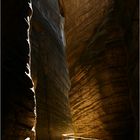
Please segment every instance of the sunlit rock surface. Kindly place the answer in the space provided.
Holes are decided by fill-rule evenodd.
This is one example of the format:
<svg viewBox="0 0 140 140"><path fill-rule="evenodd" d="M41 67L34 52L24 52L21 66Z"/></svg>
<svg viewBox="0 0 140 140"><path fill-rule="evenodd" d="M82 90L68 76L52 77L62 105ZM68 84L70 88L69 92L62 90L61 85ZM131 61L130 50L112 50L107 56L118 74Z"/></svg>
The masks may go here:
<svg viewBox="0 0 140 140"><path fill-rule="evenodd" d="M70 98L70 103L73 123L75 130L75 134L79 136L103 139L104 140L115 140L134 139L134 133L138 119L138 91L135 89L138 89L138 40L136 40L138 36L137 32L138 28L138 16L134 15L139 1L128 0L130 1L104 0L100 1L94 0L86 0L82 1L78 0L69 0L67 1L63 1L63 6L64 14L66 19L65 30L67 45L67 58L69 66L71 83ZM134 126L134 119L137 119Z"/></svg>

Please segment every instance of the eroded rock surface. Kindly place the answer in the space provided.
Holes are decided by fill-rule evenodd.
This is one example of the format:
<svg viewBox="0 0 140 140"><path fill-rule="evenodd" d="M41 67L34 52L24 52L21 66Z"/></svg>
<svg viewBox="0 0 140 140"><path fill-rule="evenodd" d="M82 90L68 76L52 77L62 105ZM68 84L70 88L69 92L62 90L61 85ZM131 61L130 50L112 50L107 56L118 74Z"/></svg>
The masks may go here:
<svg viewBox="0 0 140 140"><path fill-rule="evenodd" d="M75 134L79 136L103 139L108 140L134 139L134 118L139 115L134 115L133 111L138 113L138 103L136 99L139 93L134 89L138 89L138 81L136 77L138 77L138 45L136 40L134 41L136 30L138 30L137 21L133 22L134 15L137 4L138 1L129 0L129 1L104 0L99 2L95 0L85 0L81 2L80 0L70 0L68 1L63 1L66 21L65 30L67 45L67 58L69 66L71 83L70 98L70 103L72 114L73 124L75 128ZM130 83L134 83L134 85L130 85ZM131 40L134 43L130 44ZM134 34L131 34L132 30ZM129 31L129 37L127 36ZM129 74L133 72L133 75ZM133 99L129 96L133 96ZM132 110L132 104L134 105ZM128 44L128 40L130 40Z"/></svg>
<svg viewBox="0 0 140 140"><path fill-rule="evenodd" d="M32 30L31 34L32 44L32 76L35 82L36 91L37 107L37 125L36 129L37 133L37 140L44 140L48 139L53 140L57 140L62 139L62 135L66 133L73 133L71 118L70 110L68 93L70 88L70 84L69 75L66 62L65 51L65 47L62 29L62 18L57 1L47 1L37 1L33 3L34 13L32 20Z"/></svg>
<svg viewBox="0 0 140 140"><path fill-rule="evenodd" d="M32 76L34 81L34 85L36 93L37 111L36 140L61 140L63 134L74 133L75 136L87 138L96 138L102 140L138 140L138 62L138 0L129 0L127 1L121 0L33 0L33 7L34 10L31 25L31 32L32 58ZM31 15L31 11L28 7L30 3L16 0L12 1L6 1L2 0L2 6L2 86L2 140L22 140L28 138L35 140L35 132L32 130L35 125L35 102L32 82L30 76L29 61L30 63L30 51L28 39L28 34L29 24L27 16Z"/></svg>

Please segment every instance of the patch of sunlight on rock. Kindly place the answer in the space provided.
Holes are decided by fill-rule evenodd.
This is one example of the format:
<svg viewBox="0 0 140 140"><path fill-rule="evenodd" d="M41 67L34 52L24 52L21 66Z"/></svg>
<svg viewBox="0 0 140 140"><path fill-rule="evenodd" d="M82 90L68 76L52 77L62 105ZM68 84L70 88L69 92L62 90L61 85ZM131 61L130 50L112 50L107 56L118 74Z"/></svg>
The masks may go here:
<svg viewBox="0 0 140 140"><path fill-rule="evenodd" d="M64 140L76 140L73 138L67 138Z"/></svg>
<svg viewBox="0 0 140 140"><path fill-rule="evenodd" d="M30 138L28 137L24 140L30 140Z"/></svg>

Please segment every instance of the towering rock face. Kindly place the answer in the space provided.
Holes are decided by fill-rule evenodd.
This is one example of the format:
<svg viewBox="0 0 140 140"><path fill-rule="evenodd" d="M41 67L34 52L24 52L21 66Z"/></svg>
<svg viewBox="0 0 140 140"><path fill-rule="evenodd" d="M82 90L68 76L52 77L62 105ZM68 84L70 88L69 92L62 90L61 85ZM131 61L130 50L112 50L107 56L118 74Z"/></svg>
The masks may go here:
<svg viewBox="0 0 140 140"><path fill-rule="evenodd" d="M97 28L103 21L109 10L112 3L112 1L110 0L101 0L100 3L96 0L85 0L81 2L80 0L70 0L66 1L63 1L63 5L62 5L64 13L66 19L65 30L67 45L67 49L68 61L70 68L73 67L80 56L79 56L82 52L85 47L88 43L90 38L93 37L96 32Z"/></svg>
<svg viewBox="0 0 140 140"><path fill-rule="evenodd" d="M32 29L31 33L32 45L32 76L35 83L36 90L37 108L37 124L36 126L37 140L57 140L62 139L62 135L66 133L73 133L71 122L71 118L69 104L69 100L68 93L70 88L70 84L69 75L66 62L65 51L65 40L63 36L63 30L62 32L63 22L63 18L60 13L58 1L44 0L39 1L34 1L33 6L34 12L32 20Z"/></svg>
<svg viewBox="0 0 140 140"><path fill-rule="evenodd" d="M63 6L64 14L66 19L65 30L67 45L67 58L69 65L71 83L70 98L70 103L72 114L73 123L75 130L75 135L85 137L96 138L106 140L115 140L134 139L134 128L136 128L134 122L138 123L138 100L137 102L138 92L134 89L138 89L138 68L138 43L137 45L138 40L135 40L135 34L138 29L137 24L138 14L135 22L132 22L138 1L128 0L130 1L106 0L108 1L86 0L82 1L78 0L69 0L67 1L63 1ZM135 117L137 121L133 121Z"/></svg>
<svg viewBox="0 0 140 140"><path fill-rule="evenodd" d="M71 134L79 137L104 140L138 140L138 62L138 0L81 0L33 0L33 7L34 10L31 25L31 29L32 61L31 63L33 80L36 93L37 114L36 135L36 140L61 140L63 135L67 135ZM32 81L30 75L30 57L29 38L28 34L29 28L29 17L31 14L30 2L21 0L7 1L2 0L2 5L2 140L12 140L35 139L35 133L34 129L36 121L34 92Z"/></svg>
<svg viewBox="0 0 140 140"><path fill-rule="evenodd" d="M30 22L29 22L32 11L30 1L19 0L15 0L11 1L9 0L7 1L2 1L2 101L2 121L1 119L2 125L2 140L22 140L28 138L31 140L35 140L35 133L34 129L35 125L35 101L32 81L30 75L30 54L29 37L28 33Z"/></svg>

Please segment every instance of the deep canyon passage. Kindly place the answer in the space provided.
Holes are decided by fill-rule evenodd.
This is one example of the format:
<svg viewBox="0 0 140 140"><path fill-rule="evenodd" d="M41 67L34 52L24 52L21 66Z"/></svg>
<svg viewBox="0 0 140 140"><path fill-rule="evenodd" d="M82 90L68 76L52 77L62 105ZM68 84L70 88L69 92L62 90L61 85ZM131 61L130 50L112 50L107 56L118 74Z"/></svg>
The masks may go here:
<svg viewBox="0 0 140 140"><path fill-rule="evenodd" d="M1 65L2 69L1 74L1 84L2 92L1 97L2 113L1 118L2 126L1 128L2 140L81 140L85 139L94 140L138 140L139 122L139 1L137 0L54 0L6 0L2 0L1 13L1 54L2 58Z"/></svg>

